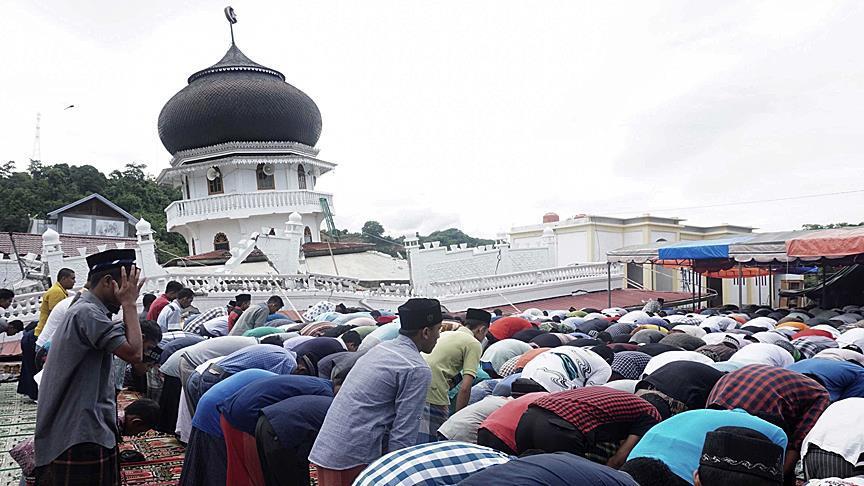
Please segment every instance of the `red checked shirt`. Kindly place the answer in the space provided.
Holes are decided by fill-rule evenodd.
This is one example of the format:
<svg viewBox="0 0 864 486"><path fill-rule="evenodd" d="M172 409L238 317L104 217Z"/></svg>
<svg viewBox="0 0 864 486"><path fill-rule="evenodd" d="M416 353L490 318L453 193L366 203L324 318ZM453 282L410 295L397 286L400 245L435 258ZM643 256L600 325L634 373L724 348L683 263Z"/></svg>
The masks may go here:
<svg viewBox="0 0 864 486"><path fill-rule="evenodd" d="M620 440L631 434L641 436L662 419L655 407L645 400L630 393L620 391L607 387L597 386L580 388L551 394L537 400L532 406L548 410L571 424L587 436L594 435L595 440Z"/></svg>
<svg viewBox="0 0 864 486"><path fill-rule="evenodd" d="M828 391L816 381L806 376L784 368L765 365L749 365L723 376L716 384L708 398L706 408L725 409L734 409L739 408L782 427L790 437L789 449L799 450L804 438L830 403Z"/></svg>

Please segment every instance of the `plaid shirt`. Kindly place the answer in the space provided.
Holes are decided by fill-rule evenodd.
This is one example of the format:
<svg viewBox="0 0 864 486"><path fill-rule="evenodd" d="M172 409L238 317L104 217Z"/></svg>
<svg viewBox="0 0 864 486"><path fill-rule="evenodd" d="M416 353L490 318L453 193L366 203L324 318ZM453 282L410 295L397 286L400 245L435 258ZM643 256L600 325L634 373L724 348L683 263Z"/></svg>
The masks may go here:
<svg viewBox="0 0 864 486"><path fill-rule="evenodd" d="M798 350L804 358L811 358L820 352L826 349L837 348L838 346L837 342L833 339L821 336L804 336L791 341L792 346Z"/></svg>
<svg viewBox="0 0 864 486"><path fill-rule="evenodd" d="M183 328L183 331L199 334L200 328L202 324L214 318L226 315L227 311L225 307L215 307L195 316L190 316L186 321Z"/></svg>
<svg viewBox="0 0 864 486"><path fill-rule="evenodd" d="M829 395L825 388L816 381L804 375L782 368L765 365L749 365L723 376L716 384L708 398L706 408L729 409L741 408L751 414L770 421L782 427L790 438L789 448L795 450L800 449L803 439L815 424L818 418L829 404Z"/></svg>
<svg viewBox="0 0 864 486"><path fill-rule="evenodd" d="M354 481L354 486L374 486L378 485L401 486L428 484L455 484L475 473L488 467L509 462L510 456L490 448L462 442L444 441L414 446L391 452L370 464Z"/></svg>
<svg viewBox="0 0 864 486"><path fill-rule="evenodd" d="M640 423L645 425L643 433L653 425L661 421L661 417L655 407L645 400L632 394L601 386L580 388L556 393L540 398L531 405L551 411L574 426L583 433L587 433L601 426L613 423ZM634 431L634 435L641 435L640 431Z"/></svg>

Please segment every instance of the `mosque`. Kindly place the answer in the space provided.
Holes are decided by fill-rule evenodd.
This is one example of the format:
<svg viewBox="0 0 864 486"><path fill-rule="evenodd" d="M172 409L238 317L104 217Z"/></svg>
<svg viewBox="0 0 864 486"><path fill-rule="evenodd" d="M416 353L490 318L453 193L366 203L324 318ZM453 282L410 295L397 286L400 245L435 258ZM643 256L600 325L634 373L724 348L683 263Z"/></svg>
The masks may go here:
<svg viewBox="0 0 864 486"><path fill-rule="evenodd" d="M158 117L158 130L161 141L171 155L170 167L160 173L157 180L180 188L184 198L166 207L167 229L185 236L191 255L230 249L254 232L274 235L281 232L291 213L300 214L305 244L320 241L320 227L327 211L332 209L332 194L315 191L318 178L335 168L337 164L319 159L316 146L322 129L321 113L313 100L301 90L287 83L281 72L250 60L231 40L230 48L219 62L190 76L187 84L166 103Z"/></svg>

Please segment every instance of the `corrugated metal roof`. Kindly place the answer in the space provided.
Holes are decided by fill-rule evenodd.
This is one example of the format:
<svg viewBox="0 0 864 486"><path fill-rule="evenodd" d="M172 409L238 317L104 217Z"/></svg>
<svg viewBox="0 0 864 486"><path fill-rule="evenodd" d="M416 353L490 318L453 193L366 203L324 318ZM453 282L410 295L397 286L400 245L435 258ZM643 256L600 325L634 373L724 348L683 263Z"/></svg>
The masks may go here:
<svg viewBox="0 0 864 486"><path fill-rule="evenodd" d="M61 234L60 239L63 252L65 257L79 256L78 248L87 248L87 254L96 253L99 245L106 245L109 249L116 248L117 243L123 243L127 249L137 248L137 238L106 237L102 236L76 235ZM0 253L13 254L12 238L14 238L19 255L31 254L42 255L42 235L27 233L0 233Z"/></svg>

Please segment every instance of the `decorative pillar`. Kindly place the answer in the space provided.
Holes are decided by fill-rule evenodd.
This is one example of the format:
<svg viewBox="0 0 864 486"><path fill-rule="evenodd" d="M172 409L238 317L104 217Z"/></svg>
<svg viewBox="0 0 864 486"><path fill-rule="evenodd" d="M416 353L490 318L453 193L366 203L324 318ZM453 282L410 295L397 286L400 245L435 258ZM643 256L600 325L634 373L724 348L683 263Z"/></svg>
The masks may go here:
<svg viewBox="0 0 864 486"><path fill-rule="evenodd" d="M142 217L135 226L136 230L138 250L137 266L140 268L145 278L151 278L165 275L168 273L159 264L156 255L155 243L151 224Z"/></svg>
<svg viewBox="0 0 864 486"><path fill-rule="evenodd" d="M548 249L548 268L553 268L558 266L558 262L557 239L552 228L548 226L544 228L541 238L541 245Z"/></svg>
<svg viewBox="0 0 864 486"><path fill-rule="evenodd" d="M408 261L409 271L409 278L412 288L417 289L417 282L415 278L419 269L415 268L414 261L416 256L419 251L420 247L419 239L416 234L416 233L405 235L403 243L406 253L406 257Z"/></svg>
<svg viewBox="0 0 864 486"><path fill-rule="evenodd" d="M285 229L282 235L258 235L257 246L267 257L279 274L286 275L297 275L300 265L300 250L303 237L303 227L301 214L294 212L289 215L289 220L285 224Z"/></svg>
<svg viewBox="0 0 864 486"><path fill-rule="evenodd" d="M63 253L59 236L57 232L49 228L42 234L42 261L45 266L45 271L46 275L53 283L55 274L64 266L63 261Z"/></svg>

